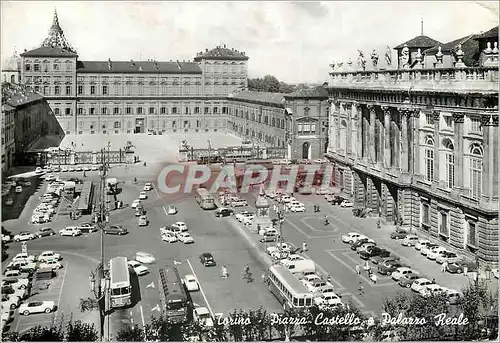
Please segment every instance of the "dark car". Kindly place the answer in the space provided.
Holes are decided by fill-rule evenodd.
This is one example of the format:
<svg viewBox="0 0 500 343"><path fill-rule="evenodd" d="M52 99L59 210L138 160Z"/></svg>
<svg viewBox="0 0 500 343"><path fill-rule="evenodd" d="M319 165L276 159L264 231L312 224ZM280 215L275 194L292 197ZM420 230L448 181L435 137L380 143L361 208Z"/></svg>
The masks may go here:
<svg viewBox="0 0 500 343"><path fill-rule="evenodd" d="M477 270L477 264L473 261L467 260L463 260L458 262L448 264L446 270L451 273L455 273L460 274L463 272L465 267L467 267L467 271L469 272L473 272Z"/></svg>
<svg viewBox="0 0 500 343"><path fill-rule="evenodd" d="M104 234L123 235L128 233L128 230L122 226L120 225L112 225L108 227L107 227L103 230L104 232Z"/></svg>
<svg viewBox="0 0 500 343"><path fill-rule="evenodd" d="M230 216L234 214L234 211L232 209L224 208L220 208L215 211L215 216L218 217L225 217Z"/></svg>
<svg viewBox="0 0 500 343"><path fill-rule="evenodd" d="M359 239L354 243L352 244L350 248L355 251L356 250L364 244L369 242L369 238L361 238L363 239ZM376 245L375 242L374 244Z"/></svg>
<svg viewBox="0 0 500 343"><path fill-rule="evenodd" d="M370 261L375 264L383 263L391 261L399 261L400 259L399 257L392 255L388 257L376 256L370 258Z"/></svg>
<svg viewBox="0 0 500 343"><path fill-rule="evenodd" d="M336 195L335 195L332 201L331 202L332 205L339 205L346 199L340 196Z"/></svg>
<svg viewBox="0 0 500 343"><path fill-rule="evenodd" d="M366 260L372 257L377 256L387 257L390 256L390 251L387 250L376 246L372 247L365 251L361 251L359 255L360 255L361 258Z"/></svg>
<svg viewBox="0 0 500 343"><path fill-rule="evenodd" d="M409 233L405 230L399 228L390 234L390 238L393 239L405 239L408 234Z"/></svg>
<svg viewBox="0 0 500 343"><path fill-rule="evenodd" d="M44 228L40 228L34 235L39 238L49 236L55 235L55 231L51 228L46 227Z"/></svg>
<svg viewBox="0 0 500 343"><path fill-rule="evenodd" d="M212 254L210 253L202 253L199 258L201 263L205 266L216 266L216 263Z"/></svg>
<svg viewBox="0 0 500 343"><path fill-rule="evenodd" d="M259 240L261 243L276 242L277 240L277 235L272 232L265 232L263 237Z"/></svg>
<svg viewBox="0 0 500 343"><path fill-rule="evenodd" d="M409 267L409 266L399 261L388 261L386 262L378 265L378 272L383 275L391 275L397 268L402 267Z"/></svg>
<svg viewBox="0 0 500 343"><path fill-rule="evenodd" d="M398 284L402 287L410 288L412 283L419 278L423 277L422 276L418 274L414 273L408 273L400 278L398 282Z"/></svg>

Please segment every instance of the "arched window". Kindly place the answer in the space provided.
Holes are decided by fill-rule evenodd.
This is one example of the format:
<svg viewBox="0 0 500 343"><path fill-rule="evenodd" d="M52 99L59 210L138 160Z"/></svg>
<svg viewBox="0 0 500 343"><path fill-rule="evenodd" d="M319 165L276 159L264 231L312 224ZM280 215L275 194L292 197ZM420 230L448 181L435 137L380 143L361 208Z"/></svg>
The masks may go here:
<svg viewBox="0 0 500 343"><path fill-rule="evenodd" d="M9 81L13 84L17 83L16 82L15 75L11 75L11 80Z"/></svg>
<svg viewBox="0 0 500 343"><path fill-rule="evenodd" d="M340 130L340 135L339 139L340 145L340 150L342 151L346 151L347 147L347 139L346 135L347 131L347 124L345 120L342 120Z"/></svg>
<svg viewBox="0 0 500 343"><path fill-rule="evenodd" d="M482 187L482 169L483 151L482 147L478 144L473 144L470 148L470 183L471 193L472 197L477 199L481 195Z"/></svg>
<svg viewBox="0 0 500 343"><path fill-rule="evenodd" d="M428 135L425 139L424 144L428 146L424 148L424 156L425 176L426 180L432 182L434 179L434 141L432 137Z"/></svg>
<svg viewBox="0 0 500 343"><path fill-rule="evenodd" d="M445 151L445 164L446 180L446 184L448 188L453 188L455 179L454 180L455 164L454 148L453 144L450 139L446 139L443 141L443 145L446 150Z"/></svg>

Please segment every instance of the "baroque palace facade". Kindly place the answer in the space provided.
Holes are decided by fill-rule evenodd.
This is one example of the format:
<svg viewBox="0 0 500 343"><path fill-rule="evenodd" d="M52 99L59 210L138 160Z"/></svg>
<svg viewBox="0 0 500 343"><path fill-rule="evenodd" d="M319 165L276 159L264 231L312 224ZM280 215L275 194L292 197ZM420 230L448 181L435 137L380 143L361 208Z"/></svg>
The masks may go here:
<svg viewBox="0 0 500 343"><path fill-rule="evenodd" d="M297 92L293 94L269 94L245 91L247 87L247 65L249 57L242 52L222 46L197 53L193 61L177 61L161 62L153 60L143 61L80 61L75 49L68 43L60 26L58 16L55 12L48 36L38 49L22 52L16 76L16 57L12 58L7 64L9 68L2 70L4 80L13 82L19 79L47 99L65 134L112 134L196 132L230 132L250 140L256 145L288 148L288 157L301 158L319 158L326 150L328 113L327 94L324 89Z"/></svg>
<svg viewBox="0 0 500 343"><path fill-rule="evenodd" d="M328 90L331 102L329 143L327 156L335 165L337 183L358 208L370 208L388 222L398 223L425 236L435 237L488 263L498 262L499 161L498 126L498 27L479 35L472 35L444 44L422 35L395 48L398 57L397 68L391 68L391 53L386 54L386 63L383 67L375 54L368 71L365 61L361 60L359 70L354 70L350 62L345 70L341 64L333 64Z"/></svg>

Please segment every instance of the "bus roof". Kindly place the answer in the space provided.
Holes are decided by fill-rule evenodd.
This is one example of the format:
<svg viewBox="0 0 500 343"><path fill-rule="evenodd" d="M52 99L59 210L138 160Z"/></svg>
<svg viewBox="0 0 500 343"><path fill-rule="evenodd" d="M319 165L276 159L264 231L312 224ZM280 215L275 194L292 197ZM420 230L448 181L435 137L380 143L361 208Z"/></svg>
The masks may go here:
<svg viewBox="0 0 500 343"><path fill-rule="evenodd" d="M284 284L290 286L288 287L297 293L295 294L310 293L307 289L291 271L285 267L281 265L274 265L270 267L270 272L277 276L278 279Z"/></svg>
<svg viewBox="0 0 500 343"><path fill-rule="evenodd" d="M110 274L111 278L110 283L114 284L122 282L130 283L130 276L128 266L128 262L126 257L115 257L110 260Z"/></svg>
<svg viewBox="0 0 500 343"><path fill-rule="evenodd" d="M209 191L205 188L200 188L202 187L198 188L197 189L196 191L199 195L204 196L210 195Z"/></svg>
<svg viewBox="0 0 500 343"><path fill-rule="evenodd" d="M167 266L159 270L159 285L160 291L168 301L186 301L187 297L180 277L177 269L173 266Z"/></svg>

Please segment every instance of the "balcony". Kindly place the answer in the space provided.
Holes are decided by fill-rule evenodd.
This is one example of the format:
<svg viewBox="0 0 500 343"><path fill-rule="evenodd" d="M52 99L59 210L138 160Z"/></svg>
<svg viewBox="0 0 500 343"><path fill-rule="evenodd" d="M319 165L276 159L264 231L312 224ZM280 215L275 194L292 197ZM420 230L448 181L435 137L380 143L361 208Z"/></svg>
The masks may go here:
<svg viewBox="0 0 500 343"><path fill-rule="evenodd" d="M498 92L498 67L474 67L470 68L451 68L417 69L381 70L363 71L336 71L330 73L329 88L354 88L377 89L400 90L407 90L412 86L414 91L442 91L471 92L475 91L482 92Z"/></svg>

